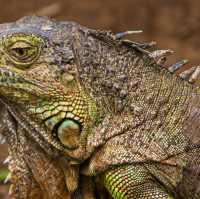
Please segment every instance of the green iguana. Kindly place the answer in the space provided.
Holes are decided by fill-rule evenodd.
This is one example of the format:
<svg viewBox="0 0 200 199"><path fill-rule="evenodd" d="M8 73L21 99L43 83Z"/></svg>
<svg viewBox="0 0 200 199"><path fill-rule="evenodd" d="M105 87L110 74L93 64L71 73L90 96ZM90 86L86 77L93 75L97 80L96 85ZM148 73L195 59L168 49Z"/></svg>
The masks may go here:
<svg viewBox="0 0 200 199"><path fill-rule="evenodd" d="M16 22L0 25L0 132L9 146L9 157L4 161L9 163L11 186L9 194L11 198L20 199L104 199L108 198L123 199L200 199L200 106L199 87L189 83L195 81L199 73L199 67L183 72L180 76L171 73L181 67L186 61L181 61L167 69L163 67L163 60L170 51L152 51L147 49L151 44L130 42L122 37L131 32L115 34L108 31L102 31L89 29L73 22L59 22L43 17L26 17Z"/></svg>

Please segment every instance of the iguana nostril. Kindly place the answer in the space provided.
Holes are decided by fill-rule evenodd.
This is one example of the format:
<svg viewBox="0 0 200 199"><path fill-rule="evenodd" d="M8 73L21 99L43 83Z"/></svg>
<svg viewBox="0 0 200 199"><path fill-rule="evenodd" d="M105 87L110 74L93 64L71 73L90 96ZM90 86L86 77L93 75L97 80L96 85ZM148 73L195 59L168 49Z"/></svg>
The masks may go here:
<svg viewBox="0 0 200 199"><path fill-rule="evenodd" d="M73 120L67 119L65 120L64 120L62 124L59 126L58 131L58 137L62 144L68 148L70 149L74 149L78 147L79 145L79 137L81 132L81 128L79 124Z"/></svg>

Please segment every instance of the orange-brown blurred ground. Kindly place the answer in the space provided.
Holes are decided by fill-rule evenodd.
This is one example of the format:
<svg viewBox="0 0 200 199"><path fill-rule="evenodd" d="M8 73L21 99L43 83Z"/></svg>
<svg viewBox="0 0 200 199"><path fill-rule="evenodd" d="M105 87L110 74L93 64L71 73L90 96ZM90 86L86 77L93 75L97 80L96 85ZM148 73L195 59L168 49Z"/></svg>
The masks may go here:
<svg viewBox="0 0 200 199"><path fill-rule="evenodd" d="M0 23L12 21L17 19L25 15L29 15L34 14L51 16L60 20L73 20L78 22L91 28L106 29L111 29L115 32L134 29L142 29L144 33L129 37L132 39L146 41L156 40L159 48L171 49L175 51L175 55L171 57L170 62L184 58L191 60L191 64L189 66L200 63L200 37L200 11L199 13L200 4L200 0L120 0L52 0L0 0L0 6L1 10L0 19ZM0 198L5 199L6 197L7 187L0 184ZM0 147L0 161L6 156L5 147Z"/></svg>

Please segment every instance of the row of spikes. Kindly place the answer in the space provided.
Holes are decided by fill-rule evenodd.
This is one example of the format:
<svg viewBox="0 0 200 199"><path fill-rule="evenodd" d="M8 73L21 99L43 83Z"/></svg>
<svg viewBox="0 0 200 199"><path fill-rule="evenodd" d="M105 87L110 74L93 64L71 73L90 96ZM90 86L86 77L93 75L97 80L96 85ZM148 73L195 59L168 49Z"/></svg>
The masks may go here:
<svg viewBox="0 0 200 199"><path fill-rule="evenodd" d="M174 53L173 51L169 50L156 50L152 52L151 52L146 49L150 49L156 46L156 42L153 42L155 41L144 43L139 43L124 39L127 36L133 34L138 34L144 32L141 30L135 30L131 31L128 31L117 33L115 36L116 39L122 40L123 43L135 49L147 54L154 59L157 64L161 67L164 67L164 63L165 63L168 56ZM196 83L200 75L200 66L196 66L189 68L189 69L182 72L178 75L180 78L185 80L189 82L190 83ZM189 62L187 59L184 59L168 67L168 69L170 73L174 73L180 69L184 67L183 66Z"/></svg>

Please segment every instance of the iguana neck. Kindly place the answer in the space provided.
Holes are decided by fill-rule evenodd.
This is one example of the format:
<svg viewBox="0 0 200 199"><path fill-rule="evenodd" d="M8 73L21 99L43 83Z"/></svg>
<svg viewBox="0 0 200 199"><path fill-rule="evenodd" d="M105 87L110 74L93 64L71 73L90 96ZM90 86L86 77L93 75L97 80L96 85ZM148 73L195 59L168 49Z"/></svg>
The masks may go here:
<svg viewBox="0 0 200 199"><path fill-rule="evenodd" d="M138 162L153 161L162 161L167 159L172 156L183 153L187 150L192 149L190 136L186 135L183 128L187 128L192 123L189 121L191 117L195 118L192 113L194 104L198 104L199 100L196 96L196 89L185 81L170 73L165 69L160 67L154 63L148 55L138 54L134 52L130 55L128 51L124 56L124 62L120 60L120 55L111 56L115 59L113 66L110 61L101 62L104 67L109 66L119 67L118 69L125 77L127 81L121 82L124 87L127 86L127 95L124 102L122 110L116 108L117 111L110 112L110 118L104 121L93 136L89 138L88 146L94 145L98 148L96 154L91 159L90 163L83 169L83 173L87 175L94 175L105 170L114 165L127 164ZM111 90L104 90L104 95L113 97L111 100L120 99L119 93L112 95ZM117 82L119 73L115 72L113 79L113 83ZM111 101L107 103L112 107ZM108 149L109 153L105 153ZM105 57L110 55L105 54ZM128 55L129 59L125 57Z"/></svg>
<svg viewBox="0 0 200 199"><path fill-rule="evenodd" d="M176 135L183 129L185 119L188 110L187 107L190 100L193 87L186 82L168 72L166 69L159 67L149 55L122 45L119 41L114 41L113 38L95 33L95 37L93 34L89 35L83 39L79 39L78 42L82 45L78 48L78 55L80 67L78 68L80 75L80 80L97 104L99 104L106 113L118 119L112 119L107 123L108 129L102 137L104 137L104 141L116 135L124 133L126 131L133 131L137 133L146 132L151 133L155 131L157 135L173 131L173 134L167 133L168 140L173 140ZM112 130L112 126L119 126L115 135L114 135ZM129 119L120 120L120 116ZM146 137L145 133L141 137ZM125 130L128 126L130 129ZM125 122L125 126L121 124ZM105 124L103 129L106 129Z"/></svg>

